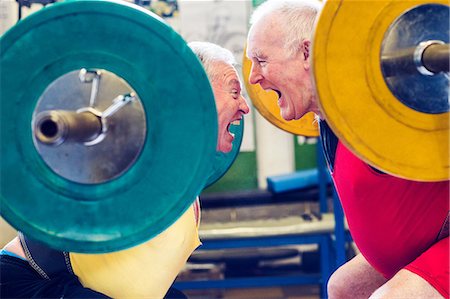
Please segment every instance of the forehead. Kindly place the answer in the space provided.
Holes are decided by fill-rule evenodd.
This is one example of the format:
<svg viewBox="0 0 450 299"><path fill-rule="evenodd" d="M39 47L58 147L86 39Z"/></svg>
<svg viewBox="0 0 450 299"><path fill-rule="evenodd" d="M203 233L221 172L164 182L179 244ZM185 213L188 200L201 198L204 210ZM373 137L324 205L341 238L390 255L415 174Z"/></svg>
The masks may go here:
<svg viewBox="0 0 450 299"><path fill-rule="evenodd" d="M237 76L237 72L234 66L224 62L218 62L216 67L219 72L225 76L223 77Z"/></svg>
<svg viewBox="0 0 450 299"><path fill-rule="evenodd" d="M280 52L283 48L284 31L282 30L282 26L278 18L266 16L254 24L251 28L249 34L247 48L247 56L251 58L252 57L273 56Z"/></svg>
<svg viewBox="0 0 450 299"><path fill-rule="evenodd" d="M237 71L233 66L224 62L217 62L214 67L216 68L216 73L219 77L222 80L217 80L219 84L220 83L228 85L240 85L240 83Z"/></svg>

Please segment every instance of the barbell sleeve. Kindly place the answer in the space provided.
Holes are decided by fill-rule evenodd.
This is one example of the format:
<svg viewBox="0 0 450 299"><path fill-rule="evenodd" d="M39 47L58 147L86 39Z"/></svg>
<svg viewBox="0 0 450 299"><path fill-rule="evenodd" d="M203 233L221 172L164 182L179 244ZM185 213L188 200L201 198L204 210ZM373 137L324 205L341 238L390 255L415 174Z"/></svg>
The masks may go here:
<svg viewBox="0 0 450 299"><path fill-rule="evenodd" d="M388 78L393 76L413 74L418 72L424 75L434 75L443 72L449 72L450 48L449 44L445 44L439 41L427 41L419 44L417 47L400 50L389 54L383 55L381 59L383 72L384 76Z"/></svg>
<svg viewBox="0 0 450 299"><path fill-rule="evenodd" d="M77 113L73 111L59 110L42 111L36 116L33 129L35 137L40 142L49 145L56 146L61 144L64 142L86 142L94 139L102 133L102 123L98 116L90 112L86 111Z"/></svg>
<svg viewBox="0 0 450 299"><path fill-rule="evenodd" d="M422 56L422 62L424 67L429 71L433 73L445 72L449 72L449 66L450 48L449 44L443 44L433 43L424 49Z"/></svg>

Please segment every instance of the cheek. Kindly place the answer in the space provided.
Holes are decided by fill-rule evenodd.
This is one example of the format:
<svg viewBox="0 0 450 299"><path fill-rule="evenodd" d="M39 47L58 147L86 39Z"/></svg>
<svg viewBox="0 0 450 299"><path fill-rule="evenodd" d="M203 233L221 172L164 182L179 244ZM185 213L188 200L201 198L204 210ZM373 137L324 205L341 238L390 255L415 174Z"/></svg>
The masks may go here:
<svg viewBox="0 0 450 299"><path fill-rule="evenodd" d="M286 71L289 70L289 66L287 65L281 64L278 64L274 65L269 65L266 67L267 71L267 72L273 79L280 78L285 78L286 76Z"/></svg>
<svg viewBox="0 0 450 299"><path fill-rule="evenodd" d="M217 107L218 117L219 120L223 120L224 121L230 118L231 118L234 113L235 109L235 100L233 99L229 99L226 101L224 101L220 103L215 107Z"/></svg>
<svg viewBox="0 0 450 299"><path fill-rule="evenodd" d="M227 125L223 120L222 122L219 118L219 122L218 131L219 136L223 136L221 135L226 131L226 127Z"/></svg>
<svg viewBox="0 0 450 299"><path fill-rule="evenodd" d="M222 115L223 116L218 119L218 134L219 142L226 136L228 131L227 128L229 121Z"/></svg>
<svg viewBox="0 0 450 299"><path fill-rule="evenodd" d="M226 111L226 108L223 102L216 101L216 106L217 116L219 124L220 124L220 120L224 118L224 116L223 116Z"/></svg>
<svg viewBox="0 0 450 299"><path fill-rule="evenodd" d="M225 110L222 106L218 111L217 118L219 127L222 127L225 120Z"/></svg>
<svg viewBox="0 0 450 299"><path fill-rule="evenodd" d="M286 91L288 102L289 102L291 107L296 106L303 101L300 100L303 98L303 95L301 91L301 87L297 85L296 84L297 89L293 89L291 88Z"/></svg>
<svg viewBox="0 0 450 299"><path fill-rule="evenodd" d="M267 67L263 68L262 72L261 72L264 77L270 81L272 81L272 79L276 79L278 76L279 75L276 69L276 68L269 66L265 66Z"/></svg>

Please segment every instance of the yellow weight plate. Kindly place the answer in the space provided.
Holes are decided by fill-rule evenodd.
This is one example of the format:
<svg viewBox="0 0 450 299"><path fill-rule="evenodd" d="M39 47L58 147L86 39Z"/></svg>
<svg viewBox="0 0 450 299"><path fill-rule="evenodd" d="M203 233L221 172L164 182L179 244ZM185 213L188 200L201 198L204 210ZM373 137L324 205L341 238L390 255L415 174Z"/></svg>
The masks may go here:
<svg viewBox="0 0 450 299"><path fill-rule="evenodd" d="M386 84L381 69L380 53L385 34L393 22L407 11L429 2L423 0L401 1L364 1L328 0L318 21L313 44L313 70L315 83L320 101L321 110L330 126L344 144L363 160L379 169L396 176L419 181L442 181L449 179L449 113L430 114L416 111L401 103L392 93ZM447 5L446 1L439 0L434 3Z"/></svg>
<svg viewBox="0 0 450 299"><path fill-rule="evenodd" d="M262 89L260 85L256 84L257 85L250 84L248 80L250 74L252 63L244 54L242 72L243 70L244 83L249 96L254 106L264 118L277 127L285 131L298 135L312 137L317 137L319 133L317 121L315 119L315 114L311 112L304 115L301 119L297 120L287 121L282 118L279 107L277 104L278 99L276 93L272 91L266 91Z"/></svg>

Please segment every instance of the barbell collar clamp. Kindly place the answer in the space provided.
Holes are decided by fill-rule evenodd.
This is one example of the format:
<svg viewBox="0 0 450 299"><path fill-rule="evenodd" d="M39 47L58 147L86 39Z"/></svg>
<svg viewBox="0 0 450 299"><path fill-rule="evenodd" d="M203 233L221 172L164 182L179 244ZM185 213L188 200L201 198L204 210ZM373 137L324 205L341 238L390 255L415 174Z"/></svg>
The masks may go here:
<svg viewBox="0 0 450 299"><path fill-rule="evenodd" d="M82 68L79 73L79 78L82 83L91 83L97 78L101 77L102 73L100 70L94 69L88 69Z"/></svg>
<svg viewBox="0 0 450 299"><path fill-rule="evenodd" d="M86 70L88 69L82 68L79 73L78 77L82 83L92 83L91 93L90 96L89 104L90 108L95 106L95 102L98 94L99 86L102 73L100 70L92 69Z"/></svg>
<svg viewBox="0 0 450 299"><path fill-rule="evenodd" d="M113 101L113 104L106 109L101 114L101 119L105 119L111 116L121 109L127 104L135 100L136 98L135 94L133 93L128 93L130 94L121 95L117 96Z"/></svg>

